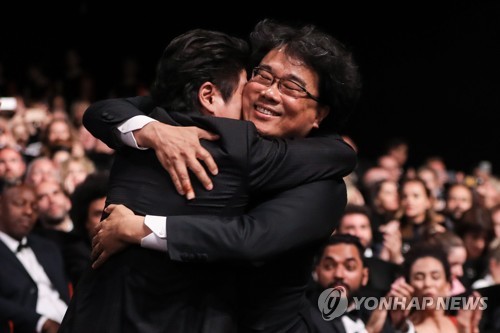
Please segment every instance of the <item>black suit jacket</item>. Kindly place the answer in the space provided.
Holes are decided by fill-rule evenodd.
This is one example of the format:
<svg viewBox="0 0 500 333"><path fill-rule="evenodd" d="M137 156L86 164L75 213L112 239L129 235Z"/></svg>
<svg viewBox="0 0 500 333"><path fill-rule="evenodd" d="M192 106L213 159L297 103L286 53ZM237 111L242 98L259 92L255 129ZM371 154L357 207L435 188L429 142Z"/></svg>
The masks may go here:
<svg viewBox="0 0 500 333"><path fill-rule="evenodd" d="M85 242L81 236L74 231L68 232L52 229L43 228L39 222L32 231L36 234L57 244L63 256L65 271L73 286L76 286L78 280L83 273L89 266L91 261L90 258L90 246Z"/></svg>
<svg viewBox="0 0 500 333"><path fill-rule="evenodd" d="M1 264L0 273L0 332L9 332L7 322L12 321L15 328L15 332L35 332L36 325L41 315L36 312L36 307L38 295L38 289L36 284L13 252L0 240L0 260ZM54 287L59 293L62 300L69 304L69 299L68 282L64 272L62 256L56 245L36 235L29 235L28 242L38 261L44 269Z"/></svg>
<svg viewBox="0 0 500 333"><path fill-rule="evenodd" d="M175 261L169 260L165 254L136 247L114 257L101 269L91 273L84 283L80 282L74 298L85 300L72 302L61 331L77 332L76 327L97 332L105 330L163 332L169 329L186 332L234 332L236 313L246 313L239 320L246 327L267 328L280 321L276 300L286 295L302 295L302 277L306 276L316 243L330 235L345 204L345 189L342 181L312 181L342 176L349 172L354 165L354 154L348 145L331 148L332 137L290 141L280 140L265 140L259 137L252 123L233 120L165 112L157 109L152 116L164 122L177 125L199 126L219 134L222 140L204 143L219 165L219 175L213 178L215 189L207 193L196 182L197 199L188 202L176 194L169 177L157 160L153 151L143 151L117 146L109 129L133 115L129 112L117 113L102 110L104 105L98 104L85 113L84 123L94 135L115 148L119 148L111 174L107 203L123 203L139 214L169 215L168 228L169 254ZM282 253L293 247L301 247L307 254L297 260L301 266L286 277L289 281L283 289L280 279L266 280L286 268L282 257L251 268L238 266L192 264L196 261L235 259L250 259L254 263L258 260ZM256 192L267 198L256 207L254 216L234 217L244 213L250 203L250 195ZM97 300L89 296L88 290L100 295L110 311L91 311ZM196 217L192 220L185 214L196 215L220 214L205 223L198 224ZM239 292L252 297L243 311L237 297ZM291 316L297 317L301 300L294 296ZM302 189L276 194L279 190L296 186L304 182L310 182ZM238 286L252 280L257 280L252 292ZM95 316L106 319L106 328L95 325ZM262 305L273 305L276 309L262 309ZM287 211L301 211L303 215L291 214ZM261 312L272 314L263 320ZM312 166L304 167L304 161L312 162ZM220 232L221 239L210 238ZM339 196L341 200L332 200L332 195ZM288 216L295 221L288 225ZM280 240L281 233L285 235L284 242ZM194 235L193 227L201 232ZM263 297L271 299L267 302L263 302Z"/></svg>

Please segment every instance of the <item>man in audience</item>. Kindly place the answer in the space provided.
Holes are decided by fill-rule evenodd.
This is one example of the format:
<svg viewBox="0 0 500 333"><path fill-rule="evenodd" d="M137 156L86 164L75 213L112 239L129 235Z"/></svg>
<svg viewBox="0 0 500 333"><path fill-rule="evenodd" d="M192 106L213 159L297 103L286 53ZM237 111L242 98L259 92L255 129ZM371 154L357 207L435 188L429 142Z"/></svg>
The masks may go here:
<svg viewBox="0 0 500 333"><path fill-rule="evenodd" d="M35 188L36 195L39 212L38 223L34 231L37 234L53 241L58 245L64 257L65 270L72 283L76 285L82 273L89 266L90 254L90 250L82 238L76 231L72 220L69 214L71 207L71 201L64 191L61 184L53 180L40 182Z"/></svg>
<svg viewBox="0 0 500 333"><path fill-rule="evenodd" d="M0 275L0 332L7 332L7 327L13 326L15 332L31 332L56 333L64 315L69 301L69 294L68 285L64 271L62 256L56 245L51 242L31 233L37 217L37 200L33 189L24 184L5 189L0 199L0 260L1 264Z"/></svg>
<svg viewBox="0 0 500 333"><path fill-rule="evenodd" d="M344 332L348 333L361 332L378 332L383 326L385 319L376 321L374 320L370 321L370 313L364 308L356 309L353 297L363 297L362 288L368 283L369 269L365 266L363 256L364 249L358 237L348 234L335 234L330 238L326 244L318 254L314 272L316 279L316 285L309 297L311 304L311 314L314 326L318 333L339 333ZM318 304L319 294L328 288L341 288L345 291L341 295L347 299L347 310L338 317L328 321L322 318L321 311ZM322 306L328 306L333 303L327 302Z"/></svg>
<svg viewBox="0 0 500 333"><path fill-rule="evenodd" d="M22 183L23 179L26 169L26 164L21 153L12 148L6 147L4 148L0 148L0 182L7 184L18 184Z"/></svg>

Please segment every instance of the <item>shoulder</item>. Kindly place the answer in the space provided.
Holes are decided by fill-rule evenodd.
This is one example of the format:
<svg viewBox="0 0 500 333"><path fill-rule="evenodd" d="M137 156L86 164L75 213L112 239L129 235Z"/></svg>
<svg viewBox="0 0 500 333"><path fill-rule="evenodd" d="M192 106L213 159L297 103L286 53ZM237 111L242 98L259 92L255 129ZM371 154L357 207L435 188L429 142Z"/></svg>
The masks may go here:
<svg viewBox="0 0 500 333"><path fill-rule="evenodd" d="M229 138L234 137L239 137L246 140L252 140L260 137L254 124L248 121L225 118L206 116L190 116L194 126L200 127L209 131L215 132L223 137L225 136Z"/></svg>
<svg viewBox="0 0 500 333"><path fill-rule="evenodd" d="M55 252L60 252L58 245L52 240L43 237L35 234L32 234L27 237L29 242L31 246L37 249L39 248L43 248L46 252L50 251Z"/></svg>

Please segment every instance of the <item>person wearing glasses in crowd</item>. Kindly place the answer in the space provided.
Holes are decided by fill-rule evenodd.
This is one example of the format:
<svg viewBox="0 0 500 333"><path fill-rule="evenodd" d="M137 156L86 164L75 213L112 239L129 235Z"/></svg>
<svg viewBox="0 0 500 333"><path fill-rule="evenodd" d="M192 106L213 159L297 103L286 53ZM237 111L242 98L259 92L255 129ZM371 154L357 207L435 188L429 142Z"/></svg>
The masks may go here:
<svg viewBox="0 0 500 333"><path fill-rule="evenodd" d="M202 126L220 136L218 142L204 142L205 149L195 145L192 156L185 152L190 146L173 147L176 140L186 142L185 135L197 137L201 130L168 126L150 119L141 129L122 122L134 116L142 116L153 108L144 98L99 102L85 113L84 124L93 134L118 150L117 160L112 170L107 212L112 214L101 223L94 244L95 267L109 261L87 276L87 282L80 282L73 301L60 331L75 332L74 328L100 330L88 319L106 315L106 325L127 331L163 332L172 329L191 332L243 332L257 330L268 332L307 332L305 291L314 254L319 246L333 231L346 203L345 187L341 178L354 168L354 153L337 135L322 135L339 128L358 96L360 85L359 75L349 52L336 40L311 26L294 28L265 20L257 24L251 38L258 62L249 82L240 90L220 104L213 92L223 92L223 82L214 77L202 83L189 100L178 92L194 85L182 84L186 68L176 68L181 77L163 71L174 56L168 46L160 65L153 97L155 104L164 106L168 113L157 108L149 115L173 124ZM204 114L220 116L216 108L239 98L242 94L241 104L245 119L256 124L195 115L189 108L200 103ZM196 156L202 156L211 171L215 168L207 151L217 160L219 174L211 179L197 168ZM202 180L194 183L196 198L189 194L191 190L182 174L189 166ZM168 158L175 150L184 152L187 167L172 163ZM153 189L153 183L138 185L134 177L144 176L145 171L160 185ZM261 136L299 138L310 135L315 137L298 140L267 140L255 135L255 128ZM107 294L115 313L96 306ZM160 164L174 173L180 171L169 184L166 172L160 172ZM174 188L172 184L192 200L172 195ZM260 145L267 141L266 148L252 149L255 140ZM158 216L137 216L147 214L168 215L168 221ZM176 112L172 106L182 105L182 112ZM127 243L139 243L113 255L126 247ZM153 166L150 160L156 154L158 159ZM214 190L203 192L201 184ZM122 170L125 161L129 172ZM203 131L202 137L213 137ZM114 294L116 284L122 284ZM126 324L118 325L117 318ZM311 165L303 164L310 158Z"/></svg>

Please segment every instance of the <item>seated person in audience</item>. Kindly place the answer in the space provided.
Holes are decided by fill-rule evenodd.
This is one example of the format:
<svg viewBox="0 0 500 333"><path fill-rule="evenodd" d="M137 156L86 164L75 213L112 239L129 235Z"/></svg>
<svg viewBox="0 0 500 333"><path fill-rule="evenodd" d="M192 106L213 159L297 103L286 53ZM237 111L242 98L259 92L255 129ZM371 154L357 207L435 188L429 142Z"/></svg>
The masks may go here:
<svg viewBox="0 0 500 333"><path fill-rule="evenodd" d="M374 256L376 251L373 247L372 239L371 218L371 213L367 207L363 206L348 204L345 209L344 213L339 222L339 225L336 232L343 234L349 234L358 237L364 249L364 257L368 258Z"/></svg>
<svg viewBox="0 0 500 333"><path fill-rule="evenodd" d="M444 216L436 212L434 208L434 198L431 191L423 180L419 178L405 180L401 185L400 190L400 208L401 212L400 225L403 241L402 253L406 253L414 243L425 237L425 235L435 232L441 232L445 230L442 224L444 221Z"/></svg>
<svg viewBox="0 0 500 333"><path fill-rule="evenodd" d="M364 249L358 237L348 234L334 234L318 254L316 265L314 269L315 282L308 297L311 303L310 309L313 325L317 332L324 333L344 332L348 333L361 332L390 332L391 328L385 320L386 313L375 312L371 313L363 307L360 309L356 309L353 297L361 297L365 294L361 291L368 281L369 272L364 263L363 255ZM347 311L338 317L323 319L318 302L320 294L327 288L342 288L346 291L341 295L347 297Z"/></svg>
<svg viewBox="0 0 500 333"><path fill-rule="evenodd" d="M91 240L95 229L101 219L103 210L105 206L106 195L108 190L107 186L108 180L108 173L102 172L89 174L82 183L77 186L71 197L72 206L69 214L75 225L75 229L82 237L86 242L90 252L91 247Z"/></svg>
<svg viewBox="0 0 500 333"><path fill-rule="evenodd" d="M69 299L68 283L64 271L62 256L57 246L50 241L30 233L37 219L37 202L35 194L32 188L26 185L19 185L5 189L0 199L0 262L2 263L0 271L0 332L7 332L9 326L13 327L15 332L57 332L66 310Z"/></svg>
<svg viewBox="0 0 500 333"><path fill-rule="evenodd" d="M460 280L464 277L464 271L463 267L467 257L466 249L463 240L451 231L447 231L442 233L437 233L430 235L424 241L424 243L433 246L441 246L447 255L447 258L450 266L451 278L451 283L450 296L461 294L466 291L465 287Z"/></svg>
<svg viewBox="0 0 500 333"><path fill-rule="evenodd" d="M472 289L478 289L488 287L493 285L500 284L500 239L495 239L490 245L489 249L488 262L488 271L486 275L480 279L475 281L472 285Z"/></svg>
<svg viewBox="0 0 500 333"><path fill-rule="evenodd" d="M480 211L471 210L466 212L457 228L457 234L463 239L466 251L467 251L467 258L464 264L464 277L463 281L466 286L470 286L477 280L484 275L487 270L488 265L487 254L487 246L492 238L492 232L487 224L489 223L480 218L481 214L476 214Z"/></svg>
<svg viewBox="0 0 500 333"><path fill-rule="evenodd" d="M414 246L406 256L403 269L404 281L400 280L394 283L388 297L402 298L406 300L405 308L397 310L393 309L388 312L395 328L404 332L415 331L419 333L436 332L471 332L479 332L479 324L481 317L481 307L460 308L456 316L447 315L445 306L438 306L439 300L448 297L451 287L451 273L446 254L440 246L430 246L426 244L420 244ZM409 306L415 296L421 306ZM431 297L433 301L423 303L423 297ZM474 302L478 302L479 294L473 293Z"/></svg>
<svg viewBox="0 0 500 333"><path fill-rule="evenodd" d="M65 270L72 283L76 285L83 271L88 268L90 257L90 250L82 238L76 231L72 220L69 214L71 207L71 201L64 191L61 184L52 180L40 183L35 187L38 209L38 221L34 233L51 240L59 246L64 258Z"/></svg>
<svg viewBox="0 0 500 333"><path fill-rule="evenodd" d="M21 153L14 149L9 147L5 147L0 149L0 182L6 184L18 184L22 183L23 179L26 169L26 164Z"/></svg>

